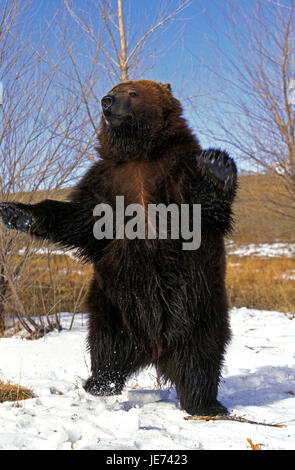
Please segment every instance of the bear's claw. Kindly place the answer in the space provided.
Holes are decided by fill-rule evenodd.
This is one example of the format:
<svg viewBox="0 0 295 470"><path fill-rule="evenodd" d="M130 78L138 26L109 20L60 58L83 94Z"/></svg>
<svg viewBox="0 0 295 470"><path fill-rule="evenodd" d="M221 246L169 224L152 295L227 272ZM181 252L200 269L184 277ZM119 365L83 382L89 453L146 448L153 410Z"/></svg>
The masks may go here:
<svg viewBox="0 0 295 470"><path fill-rule="evenodd" d="M224 416L229 415L229 412L226 407L224 407L217 399L216 401L202 408L192 409L185 408L186 411L190 414L194 416Z"/></svg>
<svg viewBox="0 0 295 470"><path fill-rule="evenodd" d="M84 384L83 387L85 391L95 396L107 396L116 395L121 393L124 385L124 383L116 382L105 382L95 377L89 377Z"/></svg>
<svg viewBox="0 0 295 470"><path fill-rule="evenodd" d="M200 167L210 172L218 181L222 182L226 186L231 186L236 182L237 169L234 160L224 151L213 149L204 150L200 155L199 163Z"/></svg>
<svg viewBox="0 0 295 470"><path fill-rule="evenodd" d="M7 228L11 229L15 229L22 232L29 232L31 227L33 218L31 214L27 212L22 208L17 205L19 204L7 202L2 202L0 205L0 214L2 218L3 222Z"/></svg>

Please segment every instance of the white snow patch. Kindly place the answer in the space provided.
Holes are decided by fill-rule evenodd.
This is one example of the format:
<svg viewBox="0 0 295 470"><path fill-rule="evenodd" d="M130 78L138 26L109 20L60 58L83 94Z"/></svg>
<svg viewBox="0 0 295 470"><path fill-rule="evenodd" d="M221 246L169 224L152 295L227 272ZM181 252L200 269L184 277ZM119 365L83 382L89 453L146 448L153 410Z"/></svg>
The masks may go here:
<svg viewBox="0 0 295 470"><path fill-rule="evenodd" d="M227 241L227 250L228 254L233 255L240 257L250 256L263 257L293 257L295 254L295 243L276 243L270 244L266 243L241 245L237 246L231 241Z"/></svg>
<svg viewBox="0 0 295 470"><path fill-rule="evenodd" d="M0 378L33 388L36 398L20 402L20 408L10 402L0 403L0 449L129 449L161 449L176 450L199 449L249 449L247 438L264 445L261 449L295 449L295 319L282 313L234 308L231 312L233 338L227 352L220 389L219 399L232 413L257 421L286 424L287 428L277 428L227 421L207 422L185 421L186 411L180 410L174 388L156 389L156 372L152 367L129 379L122 395L110 397L93 397L84 391L82 384L89 374L89 357L86 351L86 323L81 314L76 316L73 329L50 333L46 337L33 341L17 337L0 339ZM71 319L70 315L63 317L63 326L67 328Z"/></svg>
<svg viewBox="0 0 295 470"><path fill-rule="evenodd" d="M58 255L62 256L64 255L69 257L75 261L79 261L79 258L77 254L77 250L73 249L69 250L58 249L42 248L35 249L35 248L31 250L33 253L43 255L49 255L47 254L54 255ZM26 249L25 247L20 249L19 248L18 253L19 255L23 255L25 253Z"/></svg>

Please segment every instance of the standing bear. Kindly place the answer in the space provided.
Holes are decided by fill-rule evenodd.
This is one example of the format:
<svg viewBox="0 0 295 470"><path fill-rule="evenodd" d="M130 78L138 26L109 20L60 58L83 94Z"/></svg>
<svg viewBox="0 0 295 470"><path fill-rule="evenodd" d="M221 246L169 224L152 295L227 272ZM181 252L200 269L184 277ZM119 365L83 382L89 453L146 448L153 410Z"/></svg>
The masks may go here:
<svg viewBox="0 0 295 470"><path fill-rule="evenodd" d="M226 152L212 149L202 150L183 117L181 104L172 94L170 85L147 80L122 82L101 99L102 113L97 151L99 158L74 189L68 201L45 200L37 204L1 203L0 212L6 226L59 244L67 248L76 248L83 259L93 263L94 272L87 300L89 319L88 345L90 353L92 374L84 385L86 391L95 395L113 395L121 392L128 377L142 368L152 364L162 378L175 385L182 408L191 415L214 415L228 412L216 399L225 349L230 337L227 298L225 284L225 259L224 236L230 231L232 223L232 205L237 185L236 165ZM150 204L194 209L194 204L201 204L201 243L198 249L183 249L184 238L181 231L179 239L171 236L171 220L166 237L160 237L156 227L154 237L131 238L117 234L115 223L113 237L96 237L94 227L98 219L94 208L99 204L110 205L116 220L116 196L124 196L124 205L140 204L145 215ZM190 228L194 221L190 215Z"/></svg>

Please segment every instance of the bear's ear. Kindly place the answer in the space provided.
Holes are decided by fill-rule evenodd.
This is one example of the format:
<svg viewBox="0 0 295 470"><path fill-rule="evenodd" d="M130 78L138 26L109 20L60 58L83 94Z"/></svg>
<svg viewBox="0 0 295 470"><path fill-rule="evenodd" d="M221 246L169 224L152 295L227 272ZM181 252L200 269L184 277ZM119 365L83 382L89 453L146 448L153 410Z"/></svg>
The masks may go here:
<svg viewBox="0 0 295 470"><path fill-rule="evenodd" d="M171 86L169 83L163 83L161 84L164 89L171 92L172 91Z"/></svg>

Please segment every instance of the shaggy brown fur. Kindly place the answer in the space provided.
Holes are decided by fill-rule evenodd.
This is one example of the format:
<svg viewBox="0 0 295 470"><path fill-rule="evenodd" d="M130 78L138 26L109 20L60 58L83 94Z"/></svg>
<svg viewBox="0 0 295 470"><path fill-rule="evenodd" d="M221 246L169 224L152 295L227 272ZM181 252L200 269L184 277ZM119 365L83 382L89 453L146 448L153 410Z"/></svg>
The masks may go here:
<svg viewBox="0 0 295 470"><path fill-rule="evenodd" d="M4 221L9 228L15 228L69 247L77 248L83 258L93 263L94 273L88 296L89 326L88 342L91 356L92 375L85 384L85 389L91 393L101 395L120 393L128 377L142 367L153 364L164 379L169 380L176 386L182 408L192 414L219 414L227 411L216 399L225 348L230 336L225 285L225 255L223 237L231 229L231 207L236 189L236 168L232 159L224 152L211 149L203 151L184 120L180 103L172 94L170 86L146 80L124 82L112 89L102 100L103 113L97 149L100 159L86 174L72 194L69 203L47 200L35 205L2 203L0 207ZM125 197L125 204L138 203L147 208L148 203L202 204L202 242L199 250L187 251L181 249L183 240L161 239L150 240L134 239L96 240L93 235L93 207L100 203L110 204L115 212L115 198L120 195Z"/></svg>

